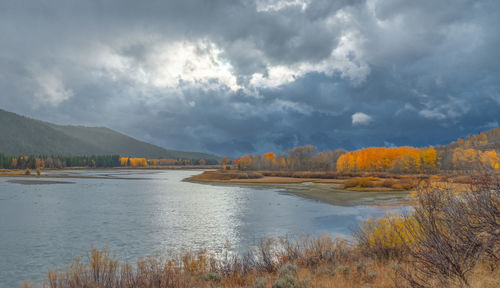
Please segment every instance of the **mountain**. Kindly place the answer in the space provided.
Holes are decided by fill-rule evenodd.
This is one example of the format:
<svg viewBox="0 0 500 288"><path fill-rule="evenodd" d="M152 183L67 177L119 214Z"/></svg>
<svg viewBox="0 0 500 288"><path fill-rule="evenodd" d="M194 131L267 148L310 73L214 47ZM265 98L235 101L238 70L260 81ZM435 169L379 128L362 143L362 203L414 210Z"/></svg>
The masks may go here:
<svg viewBox="0 0 500 288"><path fill-rule="evenodd" d="M218 156L202 153L170 150L141 141L107 128L101 127L67 126L63 126L28 118L0 109L0 153L8 155L63 155L67 156L80 155L106 155L117 154L121 156L154 158L209 159L219 160Z"/></svg>

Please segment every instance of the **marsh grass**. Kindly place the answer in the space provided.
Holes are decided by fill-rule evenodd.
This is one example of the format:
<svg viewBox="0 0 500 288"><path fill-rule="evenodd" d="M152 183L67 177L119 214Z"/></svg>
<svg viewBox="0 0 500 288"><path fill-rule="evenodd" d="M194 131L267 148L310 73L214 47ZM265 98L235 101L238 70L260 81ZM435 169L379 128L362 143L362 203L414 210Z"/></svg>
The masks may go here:
<svg viewBox="0 0 500 288"><path fill-rule="evenodd" d="M168 258L152 257L141 259L134 265L121 262L107 250L92 248L83 256L76 259L62 271L49 270L46 281L40 286L55 288L78 287L356 287L369 283L391 283L390 278L396 275L389 265L381 265L369 257L364 257L355 247L350 245L344 240L336 239L326 235L318 238L306 238L296 241L285 239L266 239L259 242L249 253L240 256L228 252L224 258L204 251L174 255ZM30 283L25 283L26 287L32 287ZM364 267L357 271L355 267Z"/></svg>
<svg viewBox="0 0 500 288"><path fill-rule="evenodd" d="M417 177L412 177L388 178L384 179L382 178L370 176L371 177L357 177L348 179L343 182L343 188L355 190L357 188L385 188L393 190L409 190L413 189L418 186L419 181Z"/></svg>

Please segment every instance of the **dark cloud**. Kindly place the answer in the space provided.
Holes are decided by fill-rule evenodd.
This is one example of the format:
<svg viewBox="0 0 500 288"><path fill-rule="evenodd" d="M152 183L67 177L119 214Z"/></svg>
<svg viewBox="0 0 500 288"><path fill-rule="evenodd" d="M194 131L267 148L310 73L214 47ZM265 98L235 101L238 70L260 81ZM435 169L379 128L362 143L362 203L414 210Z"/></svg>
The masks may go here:
<svg viewBox="0 0 500 288"><path fill-rule="evenodd" d="M104 126L168 148L203 151L232 156L269 151L284 151L297 145L314 144L321 150L339 148L353 149L373 145L424 145L448 142L454 138L498 126L500 119L500 57L497 51L500 44L500 6L498 1L404 1L400 0L334 1L317 0L291 1L260 0L254 1L73 1L1 1L0 6L0 108L41 119L61 123Z"/></svg>

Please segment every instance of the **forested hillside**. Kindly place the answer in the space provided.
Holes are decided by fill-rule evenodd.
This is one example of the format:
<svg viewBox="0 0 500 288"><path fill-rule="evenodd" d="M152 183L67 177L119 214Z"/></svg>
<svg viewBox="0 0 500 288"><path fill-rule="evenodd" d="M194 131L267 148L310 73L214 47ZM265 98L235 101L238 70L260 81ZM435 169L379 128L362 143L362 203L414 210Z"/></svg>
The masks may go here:
<svg viewBox="0 0 500 288"><path fill-rule="evenodd" d="M69 126L62 126L32 119L9 112L0 109L0 154L9 155L62 155L66 156L113 155L153 158L194 159L206 159L219 160L217 156L203 153L168 150L161 147L140 141L107 128L97 127Z"/></svg>

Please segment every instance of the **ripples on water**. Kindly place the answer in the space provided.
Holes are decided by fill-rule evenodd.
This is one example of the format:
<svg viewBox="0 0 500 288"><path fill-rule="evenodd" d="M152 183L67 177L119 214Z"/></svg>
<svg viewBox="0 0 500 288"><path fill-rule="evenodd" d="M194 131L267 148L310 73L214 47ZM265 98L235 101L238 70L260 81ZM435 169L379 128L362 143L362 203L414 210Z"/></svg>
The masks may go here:
<svg viewBox="0 0 500 288"><path fill-rule="evenodd" d="M69 174L129 178L135 180L111 179L69 179L76 184L24 185L8 182L9 178L0 178L0 287L16 287L24 278L39 282L44 278L48 268L62 268L92 246L109 248L120 259L133 263L142 256L171 251L206 249L216 252L221 250L228 240L236 250L242 251L264 237L305 234L312 235L326 232L338 236L347 236L359 220L374 216L382 216L388 210L367 206L336 206L305 199L268 188L221 186L182 182L183 179L200 171L159 171L93 170L64 172Z"/></svg>

